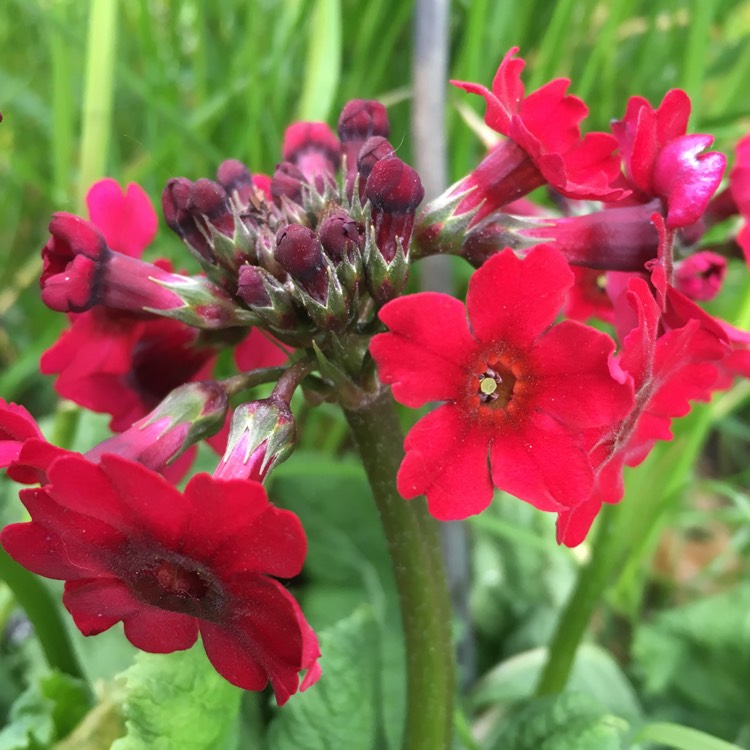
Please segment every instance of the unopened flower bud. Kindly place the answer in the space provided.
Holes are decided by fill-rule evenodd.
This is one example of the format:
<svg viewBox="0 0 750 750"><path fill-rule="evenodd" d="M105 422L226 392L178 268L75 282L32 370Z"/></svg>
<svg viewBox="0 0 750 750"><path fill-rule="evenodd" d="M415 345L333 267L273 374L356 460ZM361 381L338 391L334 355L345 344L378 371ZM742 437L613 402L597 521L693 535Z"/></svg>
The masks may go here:
<svg viewBox="0 0 750 750"><path fill-rule="evenodd" d="M217 181L225 190L228 195L240 210L246 209L250 203L250 199L255 190L252 174L245 164L235 159L229 159L220 164L217 171Z"/></svg>
<svg viewBox="0 0 750 750"><path fill-rule="evenodd" d="M318 228L318 235L326 255L335 263L339 263L342 259L353 260L357 250L362 250L364 242L364 232L363 227L353 220L347 212L340 208L336 208L325 217Z"/></svg>
<svg viewBox="0 0 750 750"><path fill-rule="evenodd" d="M201 178L192 184L190 191L190 209L195 219L204 218L219 231L227 237L232 237L234 233L234 219L226 190L221 185L206 178Z"/></svg>
<svg viewBox="0 0 750 750"><path fill-rule="evenodd" d="M401 242L404 252L407 251L413 227L415 213L424 196L424 189L418 174L415 170L398 158L393 157L378 161L373 167L366 183L365 193L372 206L372 217L376 233L376 242L384 259L389 263L397 253L397 240Z"/></svg>
<svg viewBox="0 0 750 750"><path fill-rule="evenodd" d="M50 224L51 237L42 252L44 264L40 280L42 301L51 309L62 312L82 312L98 305L135 313L152 312L177 319L199 328L223 328L255 322L247 312L239 309L225 291L205 278L184 276L130 256L115 252L108 247L101 232L90 222L68 213L56 213Z"/></svg>
<svg viewBox="0 0 750 750"><path fill-rule="evenodd" d="M249 265L244 265L239 269L237 295L241 299L250 306L259 306L264 307L270 305L271 301L263 282L263 278L266 273L260 267Z"/></svg>
<svg viewBox="0 0 750 750"><path fill-rule="evenodd" d="M303 173L293 164L289 162L282 162L277 166L271 181L271 194L276 205L282 206L282 198L286 198L291 201L301 206L303 201L302 188L306 181Z"/></svg>
<svg viewBox="0 0 750 750"><path fill-rule="evenodd" d="M296 429L294 417L287 403L280 398L273 396L267 399L241 404L234 412L226 451L214 473L214 477L222 479L253 479L261 482L272 469L286 459L293 450L296 437Z"/></svg>
<svg viewBox="0 0 750 750"><path fill-rule="evenodd" d="M216 260L213 251L205 234L196 223L191 211L193 182L185 178L180 177L170 179L167 183L162 194L162 206L166 223L185 243L199 260L210 265L214 265Z"/></svg>
<svg viewBox="0 0 750 750"><path fill-rule="evenodd" d="M336 136L327 124L322 122L299 122L293 124L286 129L283 146L283 159L293 164L301 171L308 183L322 193L327 184L335 185L335 175L339 168L341 159L340 145Z"/></svg>
<svg viewBox="0 0 750 750"><path fill-rule="evenodd" d="M266 270L257 266L245 265L239 269L237 296L244 301L253 312L268 326L276 329L287 330L297 327L299 323L299 317L290 294L276 278Z"/></svg>
<svg viewBox="0 0 750 750"><path fill-rule="evenodd" d="M297 224L291 224L282 228L277 235L277 245L274 258L287 272L306 292L320 303L325 304L328 292L328 276L321 244L315 232L308 228Z"/></svg>
<svg viewBox="0 0 750 750"><path fill-rule="evenodd" d="M382 159L395 156L395 151L389 141L381 136L373 136L366 141L358 153L356 171L347 175L347 193L351 199L355 175L359 176L358 184L360 203L365 204L365 188L366 182L375 164Z"/></svg>
<svg viewBox="0 0 750 750"><path fill-rule="evenodd" d="M116 454L136 461L156 471L163 471L165 467L194 444L219 432L224 424L228 407L227 393L217 381L205 381L188 383L175 389L151 412L122 433L111 438L96 446L86 454L90 460L97 461L105 454Z"/></svg>
<svg viewBox="0 0 750 750"><path fill-rule="evenodd" d="M694 254L675 264L675 285L677 289L691 299L698 301L706 301L712 299L717 295L726 274L727 264L726 259L722 256L710 251L703 251Z"/></svg>
<svg viewBox="0 0 750 750"><path fill-rule="evenodd" d="M385 107L380 102L369 100L356 99L348 102L343 108L338 123L338 131L343 154L346 160L347 175L353 175L357 169L357 157L366 140L373 136L381 136L387 139L390 133L390 126Z"/></svg>
<svg viewBox="0 0 750 750"><path fill-rule="evenodd" d="M359 152L357 162L357 170L363 185L366 181L376 163L385 158L390 158L395 156L395 150L389 141L385 138L381 136L373 136L366 141Z"/></svg>

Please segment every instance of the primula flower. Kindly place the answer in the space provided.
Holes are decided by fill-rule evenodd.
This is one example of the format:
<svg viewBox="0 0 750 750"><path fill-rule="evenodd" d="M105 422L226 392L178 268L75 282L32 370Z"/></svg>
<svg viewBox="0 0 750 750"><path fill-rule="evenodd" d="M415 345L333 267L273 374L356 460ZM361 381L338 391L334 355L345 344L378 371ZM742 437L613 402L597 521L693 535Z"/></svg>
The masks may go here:
<svg viewBox="0 0 750 750"><path fill-rule="evenodd" d="M424 293L399 298L387 304L379 315L391 332L376 336L370 346L382 380L392 386L396 401L415 408L437 399L448 402L419 421L405 439L406 455L398 475L398 489L406 499L426 493L431 513L440 520L458 519L482 511L491 501L494 485L544 510L555 511L578 503L591 492L594 479L588 453L589 443L607 426L617 422L632 405L632 388L613 379L608 365L615 343L606 335L572 320L552 325L574 278L561 254L548 246L538 246L521 261L509 248L488 260L470 279L466 307L446 294Z"/></svg>
<svg viewBox="0 0 750 750"><path fill-rule="evenodd" d="M209 377L216 355L214 348L199 345L197 330L179 321L113 309L104 305L97 306L71 317L71 325L54 345L41 356L40 368L44 374L58 374L54 387L60 395L94 411L111 414L111 430L120 432L147 414L177 386ZM106 179L93 184L87 195L87 204L92 224L73 217L83 228L83 234L96 238L97 244L137 260L154 237L157 229L157 217L148 197L140 187L131 183L124 192L114 180ZM163 261L156 264L163 272L171 274L171 264Z"/></svg>
<svg viewBox="0 0 750 750"><path fill-rule="evenodd" d="M208 659L225 679L242 689L261 690L270 681L280 706L299 688L299 671L308 670L300 689L313 684L320 676L318 643L292 595L276 578L292 578L300 572L306 552L306 538L298 518L292 512L271 506L260 483L248 480L219 481L203 473L193 477L182 494L156 473L121 457L105 455L97 466L78 456L62 456L49 467L49 485L19 493L32 521L8 526L0 534L2 545L17 562L38 575L66 581L63 602L83 635L97 635L123 620L125 636L136 647L156 654L191 648L200 632Z"/></svg>
<svg viewBox="0 0 750 750"><path fill-rule="evenodd" d="M56 343L41 356L40 369L44 374L59 374L54 387L60 395L94 411L112 415L110 428L117 432L124 430L151 410L176 387L184 383L209 378L217 354L213 348L198 346L198 331L178 321L166 319L143 319L103 308L98 308L76 316L70 329L64 332Z"/></svg>
<svg viewBox="0 0 750 750"><path fill-rule="evenodd" d="M628 178L634 190L633 198L644 203L657 196L665 203L666 223L668 229L687 227L699 220L720 183L727 162L723 154L705 151L713 142L712 135L686 134L691 102L684 91L674 88L665 95L659 107L655 109L642 97L634 96L629 99L623 120L613 123L612 128L622 152Z"/></svg>
<svg viewBox="0 0 750 750"><path fill-rule="evenodd" d="M617 359L617 367L634 386L635 402L627 416L599 439L591 451L595 480L592 492L581 502L560 512L557 527L558 542L574 547L584 539L603 502L616 503L623 497L622 473L624 466L636 466L644 460L658 440L671 440L670 421L689 413L691 401L709 399L718 379L717 365L731 353L726 335L720 325L688 299L671 287L667 291L667 310L663 314L646 280L633 277L620 301L634 312L635 324L623 338L622 350ZM618 318L621 322L626 317L618 312Z"/></svg>
<svg viewBox="0 0 750 750"><path fill-rule="evenodd" d="M457 81L451 83L469 92L482 96L486 103L485 121L488 126L509 139L492 150L472 174L456 186L454 193L475 188L459 205L458 212L463 213L485 201L474 218L475 222L489 213L547 183L566 197L584 199L609 200L621 197L623 190L612 185L620 173L619 159L614 153L617 143L610 134L596 132L581 137L579 124L589 113L583 100L565 93L571 81L557 78L527 95L520 77L526 62L515 56L519 49L514 47L504 57L494 78L491 91L480 84Z"/></svg>

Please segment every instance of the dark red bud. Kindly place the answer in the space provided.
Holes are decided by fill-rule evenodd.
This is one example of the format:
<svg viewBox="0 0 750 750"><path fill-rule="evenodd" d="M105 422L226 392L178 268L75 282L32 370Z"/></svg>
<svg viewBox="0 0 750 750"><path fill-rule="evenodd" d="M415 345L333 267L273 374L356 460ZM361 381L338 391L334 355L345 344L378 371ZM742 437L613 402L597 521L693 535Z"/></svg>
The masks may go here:
<svg viewBox="0 0 750 750"><path fill-rule="evenodd" d="M332 261L337 262L346 257L351 259L354 248L363 246L364 240L364 231L343 209L337 209L328 215L318 227L318 236L326 254Z"/></svg>
<svg viewBox="0 0 750 750"><path fill-rule="evenodd" d="M239 268L238 285L237 295L249 306L266 307L271 305L271 300L265 289L263 282L263 271L256 266L246 265Z"/></svg>
<svg viewBox="0 0 750 750"><path fill-rule="evenodd" d="M389 158L395 156L395 151L393 147L387 139L381 136L373 136L366 141L359 153L357 163L357 167L362 183L366 180L375 164L382 159Z"/></svg>
<svg viewBox="0 0 750 750"><path fill-rule="evenodd" d="M327 277L322 247L316 233L307 227L296 224L291 224L279 230L276 240L277 244L274 258L306 291L320 301L324 301L327 296Z"/></svg>
<svg viewBox="0 0 750 750"><path fill-rule="evenodd" d="M418 174L414 169L398 158L392 157L376 162L367 180L365 191L367 199L372 203L375 208L384 213L405 214L414 212L424 198L424 189Z"/></svg>
<svg viewBox="0 0 750 750"><path fill-rule="evenodd" d="M217 180L227 192L240 206L244 207L248 205L250 197L254 190L253 178L247 166L238 160L234 159L229 159L221 163L217 171Z"/></svg>
<svg viewBox="0 0 750 750"><path fill-rule="evenodd" d="M190 195L190 209L195 218L199 219L204 217L220 231L227 236L232 236L234 232L234 221L226 191L221 185L206 178L201 178L191 186Z"/></svg>
<svg viewBox="0 0 750 750"><path fill-rule="evenodd" d="M298 168L289 162L282 162L277 166L271 181L271 194L275 202L280 205L281 196L285 196L289 199L301 205L302 201L302 186L305 182L304 176Z"/></svg>
<svg viewBox="0 0 750 750"><path fill-rule="evenodd" d="M348 102L342 110L338 123L338 131L341 142L359 141L363 142L368 138L376 135L388 138L390 131L390 126L385 107L377 101L356 99Z"/></svg>
<svg viewBox="0 0 750 750"><path fill-rule="evenodd" d="M188 210L190 199L190 189L193 183L185 178L180 177L170 179L167 183L162 194L162 207L167 225L181 237L184 233L184 229L183 225L186 218L185 214Z"/></svg>

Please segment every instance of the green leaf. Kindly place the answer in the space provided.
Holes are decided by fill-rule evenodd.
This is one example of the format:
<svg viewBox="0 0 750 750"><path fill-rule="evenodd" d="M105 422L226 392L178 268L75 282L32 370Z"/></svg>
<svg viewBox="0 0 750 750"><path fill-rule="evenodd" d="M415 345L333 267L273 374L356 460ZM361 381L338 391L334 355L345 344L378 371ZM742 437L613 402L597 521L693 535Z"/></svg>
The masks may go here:
<svg viewBox="0 0 750 750"><path fill-rule="evenodd" d="M89 709L89 695L84 683L69 676L58 672L49 672L36 683L30 686L17 700L11 709L8 724L0 733L0 750L34 750L48 747L52 742L67 736Z"/></svg>
<svg viewBox="0 0 750 750"><path fill-rule="evenodd" d="M560 695L543 698L518 706L502 719L499 730L486 746L492 750L621 750L625 747L624 736L628 730L628 724L622 719L610 714L589 695L582 693L565 693Z"/></svg>
<svg viewBox="0 0 750 750"><path fill-rule="evenodd" d="M634 738L634 741L659 743L678 750L740 750L739 746L725 741L691 728L669 723L654 723L646 725L640 729Z"/></svg>
<svg viewBox="0 0 750 750"><path fill-rule="evenodd" d="M643 681L643 690L652 708L663 719L689 725L717 736L732 739L747 720L747 693L736 686L750 685L750 631L747 614L750 609L750 585L745 584L729 591L702 599L657 615L652 622L639 627L635 635L633 654Z"/></svg>
<svg viewBox="0 0 750 750"><path fill-rule="evenodd" d="M636 720L643 714L635 691L617 663L608 652L594 644L583 644L578 650L566 692L596 695L602 706L613 713L631 720ZM532 695L546 659L546 648L537 648L509 658L490 671L479 681L472 695L472 704L477 708L514 704Z"/></svg>
<svg viewBox="0 0 750 750"><path fill-rule="evenodd" d="M349 750L369 750L382 745L377 743L377 694L379 675L378 641L379 637L378 626L370 608L362 607L353 614L320 634L323 678L309 690L294 697L278 714L269 727L268 750L329 750L334 747Z"/></svg>
<svg viewBox="0 0 750 750"><path fill-rule="evenodd" d="M164 655L139 653L135 664L123 673L125 681L124 713L128 734L111 745L113 750L228 750L236 746L237 721L241 691L222 678L210 664L201 645L197 645L191 649Z"/></svg>
<svg viewBox="0 0 750 750"><path fill-rule="evenodd" d="M382 705L382 724L387 737L379 741L378 748L397 747L404 719L405 696L404 653L400 616L390 560L378 515L361 464L315 452L296 452L293 460L274 470L270 492L273 502L297 512L306 531L309 547L304 571L310 581L301 603L306 616L316 630L330 627L362 606L371 608L380 628L380 635L367 650L377 654L382 683L379 699Z"/></svg>

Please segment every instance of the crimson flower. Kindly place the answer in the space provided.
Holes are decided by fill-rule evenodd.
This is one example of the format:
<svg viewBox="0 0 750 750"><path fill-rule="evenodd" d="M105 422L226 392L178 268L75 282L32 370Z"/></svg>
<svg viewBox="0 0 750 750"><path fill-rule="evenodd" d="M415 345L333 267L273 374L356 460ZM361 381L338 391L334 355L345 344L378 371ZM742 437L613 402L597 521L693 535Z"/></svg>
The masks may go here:
<svg viewBox="0 0 750 750"><path fill-rule="evenodd" d="M708 401L717 384L718 369L731 353L728 337L721 325L671 286L666 291L666 312L662 312L646 280L633 277L619 302L631 307L635 323L623 338L622 350L617 359L617 367L634 386L635 405L623 420L602 436L592 448L591 454L595 480L592 492L577 504L560 512L557 527L557 541L573 547L584 539L603 502L618 503L623 495L622 473L624 466L637 466L645 459L657 441L671 439L671 419L687 415L694 400Z"/></svg>
<svg viewBox="0 0 750 750"><path fill-rule="evenodd" d="M59 457L48 469L49 486L21 491L20 495L32 521L8 526L0 534L2 545L15 560L35 574L66 581L63 602L83 635L97 635L123 620L125 636L136 647L156 654L191 648L200 632L208 658L223 678L242 689L261 690L270 681L280 706L299 688L299 671L308 670L300 689L313 684L320 675L318 642L292 595L276 578L290 578L300 573L306 552L306 538L298 518L292 512L271 506L261 484L250 480L218 480L202 473L190 480L183 494L156 473L118 456L105 455L98 466L77 455Z"/></svg>
<svg viewBox="0 0 750 750"><path fill-rule="evenodd" d="M462 213L485 201L474 220L478 220L488 213L546 183L565 196L582 199L611 200L621 196L624 190L611 186L620 173L619 158L614 154L617 144L611 134L596 132L581 137L579 124L588 115L588 108L582 100L566 93L570 80L561 78L552 81L527 95L520 77L526 62L515 56L519 49L514 47L504 57L494 78L491 91L481 84L457 81L451 83L469 92L482 96L486 103L485 121L488 126L510 139L494 149L468 178L460 183L457 190L475 189L457 209Z"/></svg>
<svg viewBox="0 0 750 750"><path fill-rule="evenodd" d="M700 220L712 196L720 184L727 160L722 153L704 151L713 143L713 136L698 134L685 134L690 112L690 99L683 90L674 89L667 92L658 108L654 109L646 99L636 96L629 99L623 120L613 123L612 128L622 152L628 178L634 191L633 198L645 203L658 196L666 206L666 225L668 229L686 227Z"/></svg>
<svg viewBox="0 0 750 750"><path fill-rule="evenodd" d="M466 306L444 294L421 293L392 300L379 314L391 331L375 337L370 348L384 382L392 385L395 399L414 408L436 400L448 402L419 421L405 439L406 455L397 477L399 492L408 499L425 493L431 514L442 520L460 519L483 510L491 501L494 485L544 510L555 511L578 503L591 492L594 478L588 453L590 441L606 427L620 420L632 404L632 389L614 380L607 365L615 344L607 335L572 320L552 325L574 278L561 254L549 246L538 246L521 260L508 248L488 260L470 279Z"/></svg>
<svg viewBox="0 0 750 750"><path fill-rule="evenodd" d="M41 356L40 368L44 374L58 374L54 387L60 395L96 412L109 413L112 417L110 428L117 432L123 431L154 408L172 389L191 380L198 380L208 377L216 355L212 348L198 346L198 331L181 322L98 305L72 317L70 328L63 332L59 340ZM93 184L86 197L92 224L80 220L82 236L96 238L93 243L138 260L157 231L157 216L146 193L132 182L124 192L114 180L106 179ZM171 273L171 266L163 261L160 268Z"/></svg>

